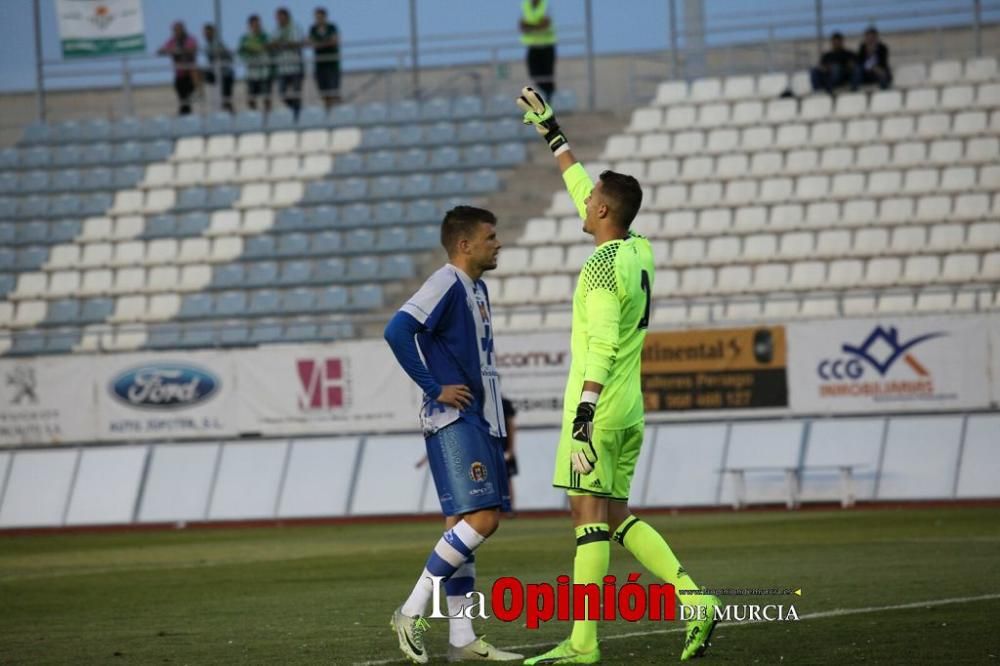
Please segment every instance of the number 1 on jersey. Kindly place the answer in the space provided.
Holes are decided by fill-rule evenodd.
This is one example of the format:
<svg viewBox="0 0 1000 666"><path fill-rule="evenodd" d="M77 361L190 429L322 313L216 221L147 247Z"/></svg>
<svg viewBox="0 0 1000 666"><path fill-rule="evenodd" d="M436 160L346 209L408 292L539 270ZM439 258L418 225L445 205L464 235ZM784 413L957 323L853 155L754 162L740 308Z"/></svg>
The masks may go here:
<svg viewBox="0 0 1000 666"><path fill-rule="evenodd" d="M648 271L642 269L641 276L641 288L644 293L646 298L645 303L644 315L640 320L638 324L638 329L644 329L648 328L650 315L651 297L651 288Z"/></svg>

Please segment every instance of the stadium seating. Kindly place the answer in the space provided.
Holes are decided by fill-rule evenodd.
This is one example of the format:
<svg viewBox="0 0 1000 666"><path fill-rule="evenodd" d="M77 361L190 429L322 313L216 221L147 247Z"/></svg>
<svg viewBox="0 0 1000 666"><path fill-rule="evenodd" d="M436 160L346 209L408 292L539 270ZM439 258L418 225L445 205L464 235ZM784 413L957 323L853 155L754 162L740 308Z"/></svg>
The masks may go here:
<svg viewBox="0 0 1000 666"><path fill-rule="evenodd" d="M637 176L644 188L646 202L632 229L651 239L658 270L654 290L653 321L667 325L903 312L957 312L1000 307L1000 76L995 58L900 66L894 90L811 95L805 75L771 74L661 83L652 104L634 110L626 130L609 138L599 162L585 165L593 175L608 167ZM536 329L539 321L566 326L570 287L558 298L553 290L576 272L592 250L567 193L557 191L546 216L529 220L517 244L506 248L490 288L509 328ZM790 86L799 98L780 96Z"/></svg>

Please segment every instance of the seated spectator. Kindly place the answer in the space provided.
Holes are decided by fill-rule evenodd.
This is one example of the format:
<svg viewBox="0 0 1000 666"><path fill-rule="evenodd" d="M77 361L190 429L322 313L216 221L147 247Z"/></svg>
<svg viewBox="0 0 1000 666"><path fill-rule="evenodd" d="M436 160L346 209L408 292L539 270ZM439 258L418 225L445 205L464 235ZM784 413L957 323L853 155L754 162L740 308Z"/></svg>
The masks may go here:
<svg viewBox="0 0 1000 666"><path fill-rule="evenodd" d="M279 92L297 120L302 103L302 85L304 74L303 68L302 47L304 41L303 32L292 20L288 9L283 7L276 11L276 26L269 46L272 52L278 83Z"/></svg>
<svg viewBox="0 0 1000 666"><path fill-rule="evenodd" d="M822 55L819 65L811 70L811 82L813 91L823 90L832 95L835 89L849 83L853 84L856 66L855 54L844 47L843 35L839 32L834 32L831 37L831 50Z"/></svg>
<svg viewBox="0 0 1000 666"><path fill-rule="evenodd" d="M329 109L336 103L340 102L340 86L341 72L339 36L336 24L328 21L326 10L321 7L314 10L315 23L310 27L309 40L314 50L315 58L315 79L319 92L323 98L325 107Z"/></svg>
<svg viewBox="0 0 1000 666"><path fill-rule="evenodd" d="M860 84L874 83L884 90L890 87L892 80L892 75L889 63L889 56L888 47L881 42L879 34L876 28L872 26L865 31L863 40L858 51L858 60L859 66L856 70L855 79L852 89L857 89Z"/></svg>
<svg viewBox="0 0 1000 666"><path fill-rule="evenodd" d="M216 79L216 63L218 62L222 80L221 86L222 108L232 113L234 112L232 101L232 93L234 81L233 60L232 53L216 35L215 28L212 24L205 24L203 28L203 34L205 41L205 49L208 62L208 66L203 72L203 79L210 84L214 84Z"/></svg>
<svg viewBox="0 0 1000 666"><path fill-rule="evenodd" d="M272 67L268 44L268 35L263 31L259 16L251 15L248 19L248 32L241 37L238 51L246 66L246 75L248 95L248 108L257 110L257 102L261 99L264 113L269 113L271 106Z"/></svg>
<svg viewBox="0 0 1000 666"><path fill-rule="evenodd" d="M191 99L197 87L197 71L195 67L197 50L197 41L187 33L184 23L177 20L172 27L172 35L157 52L158 55L167 55L172 58L174 70L174 84L179 106L179 115L186 115L191 113Z"/></svg>

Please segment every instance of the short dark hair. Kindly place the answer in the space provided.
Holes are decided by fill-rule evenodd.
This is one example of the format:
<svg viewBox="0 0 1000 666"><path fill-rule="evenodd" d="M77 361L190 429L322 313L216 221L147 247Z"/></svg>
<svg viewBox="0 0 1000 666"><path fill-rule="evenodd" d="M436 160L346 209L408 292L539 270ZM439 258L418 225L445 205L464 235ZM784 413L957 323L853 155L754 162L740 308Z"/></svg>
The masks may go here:
<svg viewBox="0 0 1000 666"><path fill-rule="evenodd" d="M314 11L315 13L319 13L323 15L323 16L327 16L327 10L323 7L316 7Z"/></svg>
<svg viewBox="0 0 1000 666"><path fill-rule="evenodd" d="M844 38L842 33L838 31L834 31L831 36L831 40L839 39L842 40Z"/></svg>
<svg viewBox="0 0 1000 666"><path fill-rule="evenodd" d="M441 244L450 255L453 253L459 241L469 237L480 223L487 223L495 226L497 222L496 216L488 210L471 206L460 205L453 208L445 214L441 227Z"/></svg>
<svg viewBox="0 0 1000 666"><path fill-rule="evenodd" d="M609 170L600 173L600 180L603 185L602 194L611 201L616 220L620 227L627 230L637 214L641 206L643 194L640 184L633 176L619 173Z"/></svg>
<svg viewBox="0 0 1000 666"><path fill-rule="evenodd" d="M279 7L275 10L277 14L282 14L288 17L290 17L290 13L288 9L285 7Z"/></svg>
<svg viewBox="0 0 1000 666"><path fill-rule="evenodd" d="M865 34L872 34L877 35L880 33L874 25L871 25L865 30Z"/></svg>
<svg viewBox="0 0 1000 666"><path fill-rule="evenodd" d="M260 18L259 15L255 14L251 14L248 18L248 23L255 22L260 22Z"/></svg>

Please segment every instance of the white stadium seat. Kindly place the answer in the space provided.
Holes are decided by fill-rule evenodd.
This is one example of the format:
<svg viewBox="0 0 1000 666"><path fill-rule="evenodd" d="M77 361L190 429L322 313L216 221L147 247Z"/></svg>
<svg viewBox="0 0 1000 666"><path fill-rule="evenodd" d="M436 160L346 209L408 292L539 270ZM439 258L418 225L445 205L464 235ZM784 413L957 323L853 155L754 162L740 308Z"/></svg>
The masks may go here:
<svg viewBox="0 0 1000 666"><path fill-rule="evenodd" d="M692 83L690 91L690 98L695 101L702 102L713 100L722 96L722 80L717 78L701 78Z"/></svg>
<svg viewBox="0 0 1000 666"><path fill-rule="evenodd" d="M673 105L679 102L686 100L688 95L688 84L683 81L673 81L660 84L657 90L655 101L656 105Z"/></svg>
<svg viewBox="0 0 1000 666"><path fill-rule="evenodd" d="M628 128L629 132L645 132L654 130L659 128L663 121L663 114L662 109L646 107L637 109L633 112L631 121Z"/></svg>
<svg viewBox="0 0 1000 666"><path fill-rule="evenodd" d="M928 79L931 83L940 84L949 84L961 79L963 74L962 69L962 62L954 60L942 60L935 62L931 65Z"/></svg>
<svg viewBox="0 0 1000 666"><path fill-rule="evenodd" d="M964 79L970 81L987 81L996 78L998 70L997 65L997 59L993 57L974 59L967 61L964 70Z"/></svg>

